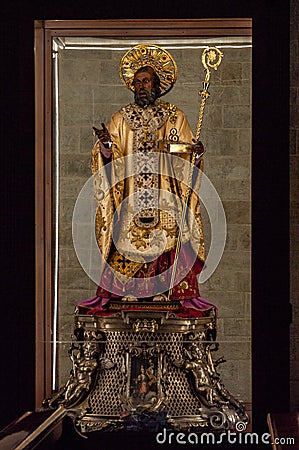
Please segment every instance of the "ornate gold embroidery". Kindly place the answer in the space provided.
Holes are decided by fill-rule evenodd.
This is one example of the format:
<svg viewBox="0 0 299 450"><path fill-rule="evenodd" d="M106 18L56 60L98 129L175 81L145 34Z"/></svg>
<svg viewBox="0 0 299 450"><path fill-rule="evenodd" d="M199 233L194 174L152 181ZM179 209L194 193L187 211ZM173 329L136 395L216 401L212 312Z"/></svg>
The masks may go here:
<svg viewBox="0 0 299 450"><path fill-rule="evenodd" d="M155 150L155 145L157 141L158 129L163 126L168 119L169 113L168 103L157 100L156 104L144 109L135 104L128 105L121 110L123 117L133 131L133 152L137 156L134 160L135 167L134 170L134 183L136 195L134 198L135 206L137 213L134 220L136 226L142 229L146 229L156 227L159 221L159 215L156 208L158 204L159 174L159 162ZM134 242L142 246L142 242L138 239Z"/></svg>
<svg viewBox="0 0 299 450"><path fill-rule="evenodd" d="M184 280L185 281L182 281L179 285L183 291L188 289L189 287L189 286L188 282Z"/></svg>
<svg viewBox="0 0 299 450"><path fill-rule="evenodd" d="M169 113L169 121L174 125L175 125L177 118L177 108L175 105L171 104L169 104L169 109L168 107ZM177 128L173 127L174 128L171 128L168 138L169 141L176 143L179 141L179 137Z"/></svg>
<svg viewBox="0 0 299 450"><path fill-rule="evenodd" d="M175 105L171 104L169 104L168 109L169 117L169 121L174 125L177 119L177 115L178 115L177 111L177 107Z"/></svg>
<svg viewBox="0 0 299 450"><path fill-rule="evenodd" d="M112 254L110 258L109 263L111 267L122 275L124 275L127 277L133 277L136 273L143 265L143 263L132 261L128 259L117 251L115 250ZM119 281L122 281L121 277Z"/></svg>
<svg viewBox="0 0 299 450"><path fill-rule="evenodd" d="M103 231L106 231L107 227L106 226L106 221L102 213L101 206L99 206L97 210L96 217L96 235L97 239L99 239Z"/></svg>
<svg viewBox="0 0 299 450"><path fill-rule="evenodd" d="M175 219L172 214L166 211L162 210L156 210L159 215L159 222L156 226L148 227L149 228L144 227L142 228L136 225L135 218L132 221L129 228L130 238L131 243L140 251L145 251L149 249L153 244L152 239L154 239L155 246L157 247L161 244L161 248L164 248L166 238L172 239L172 248L175 244L175 240L178 233L178 226ZM155 231L154 238L152 236L153 231L154 233ZM163 230L165 233L164 235Z"/></svg>

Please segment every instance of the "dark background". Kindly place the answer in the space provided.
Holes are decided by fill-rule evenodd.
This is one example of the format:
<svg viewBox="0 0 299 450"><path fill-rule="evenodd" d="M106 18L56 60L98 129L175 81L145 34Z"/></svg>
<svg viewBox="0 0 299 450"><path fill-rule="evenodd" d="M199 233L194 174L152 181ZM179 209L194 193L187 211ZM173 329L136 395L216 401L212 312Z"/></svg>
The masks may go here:
<svg viewBox="0 0 299 450"><path fill-rule="evenodd" d="M289 122L289 2L284 0L219 1L213 0L192 2L175 0L162 2L154 0L127 2L119 4L90 1L35 2L11 3L1 7L1 177L1 305L0 428L26 411L34 409L35 308L34 187L34 20L51 19L71 20L76 19L103 19L206 18L253 17L253 75L252 194L252 279L253 391L254 431L266 432L266 412L289 411L289 324L290 320L289 289L289 165L288 160Z"/></svg>

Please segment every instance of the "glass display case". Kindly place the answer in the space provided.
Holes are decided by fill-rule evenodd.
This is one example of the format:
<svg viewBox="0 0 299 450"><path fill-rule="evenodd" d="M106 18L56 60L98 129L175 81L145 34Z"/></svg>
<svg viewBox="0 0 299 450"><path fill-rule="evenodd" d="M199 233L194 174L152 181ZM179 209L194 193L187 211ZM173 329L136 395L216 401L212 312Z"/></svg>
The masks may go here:
<svg viewBox="0 0 299 450"><path fill-rule="evenodd" d="M251 193L251 19L194 19L194 20L61 21L36 22L35 44L36 60L36 221L37 275L36 282L37 382L36 403L38 408L44 399L55 395L68 382L73 366L70 349L74 345L73 333L81 319L73 313L77 303L94 295L98 285L97 270L91 258L82 265L75 234L74 211L83 189L91 178L91 150L96 139L93 129L109 122L111 115L133 100L133 95L123 84L119 75L119 66L122 55L133 46L139 44L155 44L170 52L177 64L178 76L175 86L164 98L185 112L192 131L196 132L201 101L200 91L205 77L201 54L208 46L215 46L225 54L218 70L212 72L200 139L205 147L204 174L217 196L208 195L202 205L202 216L207 256L214 251L218 257L209 260L205 276L199 277L200 294L218 307L216 346L227 361L219 369L222 381L228 390L250 410L251 404ZM94 231L87 225L80 229L82 239L89 245L89 234ZM141 370L140 361L129 352L130 365L137 372ZM161 371L160 353L151 356L157 370ZM102 332L102 325L91 325ZM178 416L177 405L171 405ZM126 401L133 401L128 395Z"/></svg>

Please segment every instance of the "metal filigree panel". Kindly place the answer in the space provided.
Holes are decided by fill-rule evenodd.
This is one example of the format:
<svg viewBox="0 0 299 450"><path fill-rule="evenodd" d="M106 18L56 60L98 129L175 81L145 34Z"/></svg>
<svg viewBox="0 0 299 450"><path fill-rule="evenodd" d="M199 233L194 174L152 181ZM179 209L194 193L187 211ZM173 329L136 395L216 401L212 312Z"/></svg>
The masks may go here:
<svg viewBox="0 0 299 450"><path fill-rule="evenodd" d="M208 317L196 319L184 319L175 317L167 312L124 311L113 317L77 316L75 322L75 334L81 342L72 344L70 352L73 363L70 379L62 389L47 401L47 405L52 407L64 405L74 417L75 425L83 432L107 429L117 429L132 425L132 419L138 429L146 420L156 427L164 421L175 429L185 428L216 429L233 429L239 421L248 423L248 416L242 403L238 401L230 394L221 381L217 368L220 363L225 362L223 358L213 359L211 355L219 349L216 340L216 317Z"/></svg>

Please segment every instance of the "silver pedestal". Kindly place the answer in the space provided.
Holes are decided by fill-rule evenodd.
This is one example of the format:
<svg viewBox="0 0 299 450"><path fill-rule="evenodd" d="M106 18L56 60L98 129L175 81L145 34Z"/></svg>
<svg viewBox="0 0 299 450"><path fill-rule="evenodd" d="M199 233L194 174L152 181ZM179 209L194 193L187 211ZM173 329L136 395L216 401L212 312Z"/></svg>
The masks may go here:
<svg viewBox="0 0 299 450"><path fill-rule="evenodd" d="M69 352L73 366L67 384L44 403L52 408L62 405L73 418L77 430L83 434L98 430L144 429L157 431L163 427L179 430L193 430L198 431L235 429L236 423L241 422L247 424L249 419L243 404L235 399L224 386L217 370L218 365L223 362L223 358L215 359L213 356L219 348L216 342L216 320L215 316L185 319L178 317L170 311L123 310L111 316L75 315L74 339Z"/></svg>

